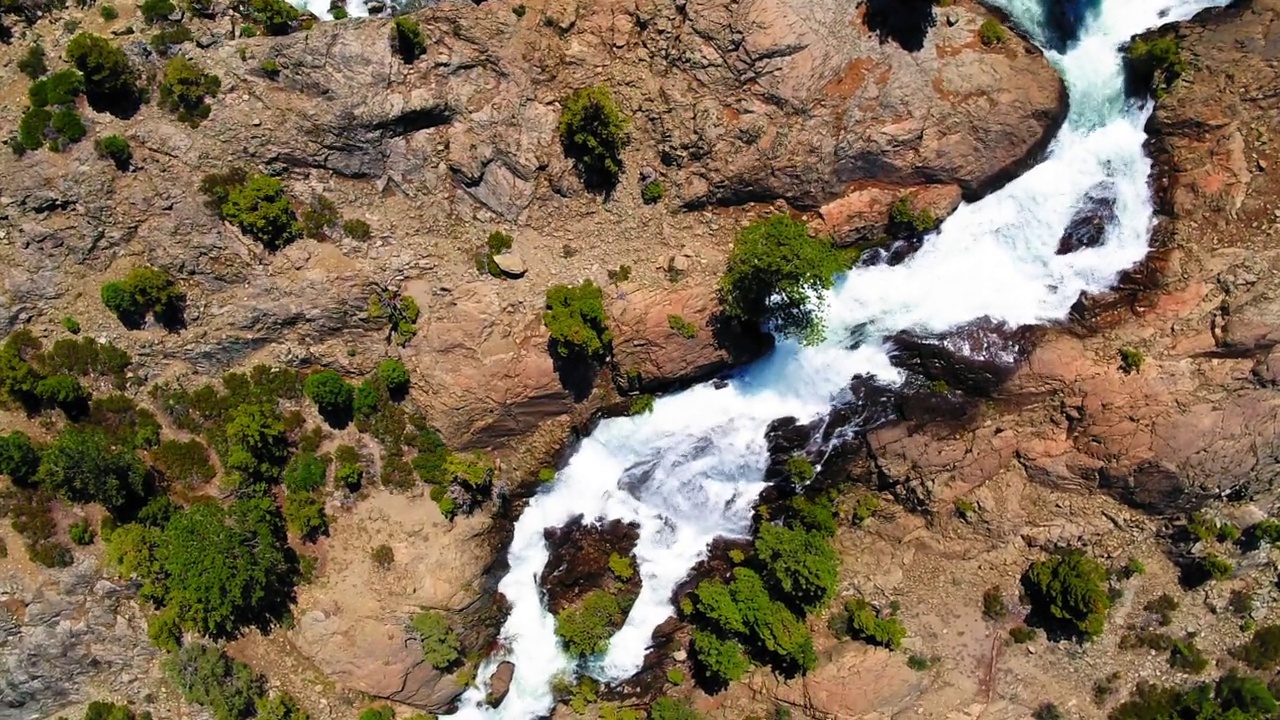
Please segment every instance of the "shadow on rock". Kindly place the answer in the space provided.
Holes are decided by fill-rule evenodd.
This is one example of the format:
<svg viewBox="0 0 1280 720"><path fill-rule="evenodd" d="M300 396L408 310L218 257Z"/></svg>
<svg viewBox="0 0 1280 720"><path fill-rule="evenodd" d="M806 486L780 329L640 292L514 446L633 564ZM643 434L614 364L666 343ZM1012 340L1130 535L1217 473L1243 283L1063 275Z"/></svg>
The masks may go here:
<svg viewBox="0 0 1280 720"><path fill-rule="evenodd" d="M975 397L993 397L1001 386L1010 379L1031 351L1036 329L1028 326L1013 328L985 317L938 335L921 335L903 331L890 338L895 350L892 356L893 365L917 374L933 384L934 389L943 393L954 390Z"/></svg>
<svg viewBox="0 0 1280 720"><path fill-rule="evenodd" d="M908 52L915 52L921 50L929 31L937 22L933 0L867 0L864 18L864 23L867 29L877 34L881 43L892 41Z"/></svg>

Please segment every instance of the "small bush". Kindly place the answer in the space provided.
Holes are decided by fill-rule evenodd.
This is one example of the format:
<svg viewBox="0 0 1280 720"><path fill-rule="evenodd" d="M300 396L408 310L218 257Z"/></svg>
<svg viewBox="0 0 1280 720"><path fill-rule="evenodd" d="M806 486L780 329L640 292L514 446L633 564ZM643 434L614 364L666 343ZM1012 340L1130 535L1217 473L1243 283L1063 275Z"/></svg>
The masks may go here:
<svg viewBox="0 0 1280 720"><path fill-rule="evenodd" d="M966 498L957 498L953 503L953 509L957 517L966 522L976 517L978 513L978 508L975 502Z"/></svg>
<svg viewBox="0 0 1280 720"><path fill-rule="evenodd" d="M1023 625L1019 625L1009 629L1009 634L1014 643L1019 644L1023 644L1034 640L1037 636L1037 630Z"/></svg>
<svg viewBox="0 0 1280 720"><path fill-rule="evenodd" d="M685 680L685 674L683 670L677 667L674 667L667 670L666 675L667 681L673 685L679 686L683 684Z"/></svg>
<svg viewBox="0 0 1280 720"><path fill-rule="evenodd" d="M366 221L356 218L349 218L344 220L342 225L343 231L347 236L355 240L366 241L371 237L371 230L370 226Z"/></svg>
<svg viewBox="0 0 1280 720"><path fill-rule="evenodd" d="M632 416L646 414L652 412L655 402L655 396L648 394L635 396L631 401L628 410L628 414Z"/></svg>
<svg viewBox="0 0 1280 720"><path fill-rule="evenodd" d="M576 356L589 359L601 359L608 354L613 336L607 326L603 303L603 294L600 288L589 280L584 280L579 286L556 285L548 289L546 295L546 310L543 314L543 321L550 334L553 348L556 354L566 358Z"/></svg>
<svg viewBox="0 0 1280 720"><path fill-rule="evenodd" d="M1199 560L1199 565L1202 571L1210 578L1214 580L1224 580L1230 577L1234 571L1234 567L1231 562L1215 554L1211 553Z"/></svg>
<svg viewBox="0 0 1280 720"><path fill-rule="evenodd" d="M893 650L898 648L907 633L906 629L896 617L881 618L870 603L860 597L846 601L844 609L848 616L848 631L851 638Z"/></svg>
<svg viewBox="0 0 1280 720"><path fill-rule="evenodd" d="M933 230L938 226L938 222L931 209L916 210L910 195L903 195L891 206L888 220L887 231L892 237L902 239L916 237Z"/></svg>
<svg viewBox="0 0 1280 720"><path fill-rule="evenodd" d="M84 92L84 80L82 74L73 69L66 69L54 73L46 78L37 80L28 87L28 99L33 107L61 106L74 103L77 97Z"/></svg>
<svg viewBox="0 0 1280 720"><path fill-rule="evenodd" d="M377 376L390 395L394 397L404 397L410 385L410 378L406 368L398 359L388 359L380 362L377 368Z"/></svg>
<svg viewBox="0 0 1280 720"><path fill-rule="evenodd" d="M145 21L151 23L155 23L168 20L170 16L177 12L177 8L171 0L142 0L140 7L140 12Z"/></svg>
<svg viewBox="0 0 1280 720"><path fill-rule="evenodd" d="M42 566L55 569L60 568L70 567L74 561L73 553L65 544L50 540L41 540L27 545L28 556L31 561Z"/></svg>
<svg viewBox="0 0 1280 720"><path fill-rule="evenodd" d="M1033 613L1043 621L1059 625L1074 634L1089 638L1099 636L1104 629L1107 612L1111 605L1106 589L1107 572L1101 564L1076 549L1059 552L1044 560L1033 563L1023 575L1022 583L1031 604Z"/></svg>
<svg viewBox="0 0 1280 720"><path fill-rule="evenodd" d="M816 470L811 461L809 461L804 455L797 454L789 457L785 464L786 476L791 483L797 486L803 486L812 480L816 474Z"/></svg>
<svg viewBox="0 0 1280 720"><path fill-rule="evenodd" d="M291 32L301 16L299 10L285 0L249 0L242 5L242 12L251 20L259 25L266 34L274 36L286 35Z"/></svg>
<svg viewBox="0 0 1280 720"><path fill-rule="evenodd" d="M167 272L161 269L147 266L133 268L122 280L108 282L102 286L100 293L103 304L127 326L136 326L149 312L165 325L179 317L186 297Z"/></svg>
<svg viewBox="0 0 1280 720"><path fill-rule="evenodd" d="M227 173L207 175L200 188L215 201L220 215L263 244L268 250L277 251L301 236L302 230L280 180L264 175L247 176L242 170L232 170Z"/></svg>
<svg viewBox="0 0 1280 720"><path fill-rule="evenodd" d="M987 18L981 25L979 29L979 37L982 44L987 47L992 47L1001 45L1006 41L1008 34L1006 29L996 20L992 18Z"/></svg>
<svg viewBox="0 0 1280 720"><path fill-rule="evenodd" d="M109 159L119 171L125 171L130 167L132 160L131 148L127 140L119 135L109 135L96 139L95 144L95 151L100 158Z"/></svg>
<svg viewBox="0 0 1280 720"><path fill-rule="evenodd" d="M676 314L672 314L667 317L669 327L681 337L687 339L694 339L697 335L697 327L692 323L681 316Z"/></svg>
<svg viewBox="0 0 1280 720"><path fill-rule="evenodd" d="M641 197L644 204L649 205L655 204L661 201L665 194L665 187L660 181L654 180L644 185L641 192Z"/></svg>
<svg viewBox="0 0 1280 720"><path fill-rule="evenodd" d="M740 644L732 640L725 640L712 633L696 628L693 633L690 648L690 653L697 678L703 687L713 692L727 687L730 683L737 682L750 668L751 664Z"/></svg>
<svg viewBox="0 0 1280 720"><path fill-rule="evenodd" d="M702 720L701 716L686 703L670 698L663 697L656 700L649 707L649 720Z"/></svg>
<svg viewBox="0 0 1280 720"><path fill-rule="evenodd" d="M633 578L635 574L635 566L631 557L618 554L619 553L611 553L608 563L609 569L616 579L622 582L626 582Z"/></svg>
<svg viewBox="0 0 1280 720"><path fill-rule="evenodd" d="M1210 663L1191 638L1184 641L1175 640L1172 644L1169 657L1169 665L1174 668L1195 674L1202 673Z"/></svg>
<svg viewBox="0 0 1280 720"><path fill-rule="evenodd" d="M301 215L301 227L305 236L314 239L321 239L327 236L327 231L338 226L341 221L341 217L335 202L326 196L321 195L314 198Z"/></svg>
<svg viewBox="0 0 1280 720"><path fill-rule="evenodd" d="M137 83L137 75L126 54L106 39L90 33L78 33L67 46L66 57L83 75L85 82L85 94L93 109L126 116L136 109L141 101L143 94Z"/></svg>
<svg viewBox="0 0 1280 720"><path fill-rule="evenodd" d="M1167 592L1149 601L1144 605L1143 610L1157 616L1160 626L1167 627L1172 624L1172 613L1176 611L1179 607L1179 601Z"/></svg>
<svg viewBox="0 0 1280 720"><path fill-rule="evenodd" d="M112 5L108 4L104 4L99 7L100 18L108 23L118 19L119 15L118 10Z"/></svg>
<svg viewBox="0 0 1280 720"><path fill-rule="evenodd" d="M622 151L628 143L628 121L620 112L609 90L602 85L575 90L565 101L558 124L558 130L563 150L575 163L587 187L607 189L615 185L622 169Z"/></svg>
<svg viewBox="0 0 1280 720"><path fill-rule="evenodd" d="M1125 59L1127 70L1135 83L1158 98L1165 95L1188 69L1188 63L1182 55L1179 43L1175 38L1164 37L1149 40L1141 39L1134 40L1127 49Z"/></svg>
<svg viewBox="0 0 1280 720"><path fill-rule="evenodd" d="M40 453L27 435L19 430L0 435L0 475L8 476L16 485L29 485L34 479L40 464Z"/></svg>
<svg viewBox="0 0 1280 720"><path fill-rule="evenodd" d="M581 602L579 607L563 609L556 617L556 635L565 643L566 651L575 656L589 656L603 651L609 638L620 626L624 618L623 611L616 598L603 590L597 590L588 594Z"/></svg>
<svg viewBox="0 0 1280 720"><path fill-rule="evenodd" d="M192 127L196 127L211 114L211 107L206 101L207 97L216 96L221 87L221 82L217 75L206 73L185 57L179 56L171 59L165 65L159 92L162 107L176 115L179 120L186 123Z"/></svg>
<svg viewBox="0 0 1280 720"><path fill-rule="evenodd" d="M998 586L993 586L984 591L982 599L983 615L986 619L993 621L998 621L1004 619L1008 613L1003 594Z"/></svg>
<svg viewBox="0 0 1280 720"><path fill-rule="evenodd" d="M37 43L29 46L23 57L19 59L17 66L20 71L31 80L36 80L48 72L45 52L43 46Z"/></svg>
<svg viewBox="0 0 1280 720"><path fill-rule="evenodd" d="M426 52L426 40L418 22L410 17L402 16L396 18L393 23L391 38L391 45L393 50L402 60L406 64L412 64Z"/></svg>
<svg viewBox="0 0 1280 720"><path fill-rule="evenodd" d="M1255 670L1262 671L1270 671L1280 666L1280 625L1267 625L1257 629L1246 643L1232 651L1231 655Z"/></svg>
<svg viewBox="0 0 1280 720"><path fill-rule="evenodd" d="M378 569L385 570L389 569L394 563L394 554L392 548L388 545L384 544L380 544L371 551L371 559L373 563Z"/></svg>
<svg viewBox="0 0 1280 720"><path fill-rule="evenodd" d="M194 40L194 33L185 25L179 23L168 26L152 35L149 42L152 49L162 57L169 57L175 54L175 48ZM179 115L180 119L194 127L204 118L200 115L188 116ZM217 89L220 89L220 80L215 76L211 76L218 82L210 81L210 88L215 92L209 92L210 95L215 94ZM197 108L203 114L205 109ZM171 110L177 114L180 110Z"/></svg>
<svg viewBox="0 0 1280 720"><path fill-rule="evenodd" d="M324 500L314 493L306 492L291 492L286 495L283 505L283 514L289 530L306 542L314 542L316 538L328 532L328 520L324 507Z"/></svg>
<svg viewBox="0 0 1280 720"><path fill-rule="evenodd" d="M520 4L512 7L512 13L518 18L522 18L526 15L527 9L524 4Z"/></svg>
<svg viewBox="0 0 1280 720"><path fill-rule="evenodd" d="M435 669L447 669L461 658L461 645L446 616L438 611L424 611L415 615L411 622L411 628L422 643L424 659Z"/></svg>
<svg viewBox="0 0 1280 720"><path fill-rule="evenodd" d="M859 492L853 498L851 504L851 509L852 521L854 525L861 525L874 516L879 509L880 505L879 497L869 492Z"/></svg>
<svg viewBox="0 0 1280 720"><path fill-rule="evenodd" d="M183 632L176 613L170 610L166 610L150 617L147 622L148 638L155 647L167 652L177 652L181 649Z"/></svg>
<svg viewBox="0 0 1280 720"><path fill-rule="evenodd" d="M186 700L210 708L216 720L244 720L253 716L256 711L256 699L264 694L264 682L248 665L232 659L217 647L203 643L191 643L183 647L164 661L164 669Z"/></svg>
<svg viewBox="0 0 1280 720"><path fill-rule="evenodd" d="M278 78L282 69L279 63L273 58L266 58L260 62L260 69L267 78L274 80Z"/></svg>
<svg viewBox="0 0 1280 720"><path fill-rule="evenodd" d="M1122 371L1126 374L1131 374L1140 372L1145 362L1145 356L1140 350L1130 347L1126 347L1119 350L1120 364Z"/></svg>
<svg viewBox="0 0 1280 720"><path fill-rule="evenodd" d="M1066 720L1065 716L1055 703L1045 702L1038 707L1033 715L1033 720Z"/></svg>

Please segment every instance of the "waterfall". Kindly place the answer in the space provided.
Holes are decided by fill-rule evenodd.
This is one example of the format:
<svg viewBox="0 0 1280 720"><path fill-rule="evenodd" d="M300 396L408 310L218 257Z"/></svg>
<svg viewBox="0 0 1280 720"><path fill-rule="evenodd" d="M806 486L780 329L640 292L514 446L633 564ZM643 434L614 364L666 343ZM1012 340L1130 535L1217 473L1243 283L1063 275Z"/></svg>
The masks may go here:
<svg viewBox="0 0 1280 720"><path fill-rule="evenodd" d="M1133 35L1169 21L1186 19L1204 7L1226 4L1226 0L1103 0L1065 52L1045 51L1067 85L1071 102L1068 118L1040 164L989 197L960 207L912 258L897 266L857 267L841 278L825 298L827 341L811 348L783 340L769 356L740 371L719 389L708 383L659 399L650 414L602 421L551 484L532 499L516 524L508 554L510 569L498 587L512 607L501 633L502 650L481 664L479 685L465 692L457 718L524 720L546 715L553 706L552 681L575 668L558 646L552 617L542 605L537 580L549 557L542 531L581 515L638 523L641 535L635 553L644 587L604 655L590 661L584 671L606 682L623 680L639 670L655 627L674 613L670 595L717 536L740 537L749 533L753 502L762 488L767 459L764 431L773 419L791 415L805 422L825 414L855 374L870 374L889 384L900 380L880 339L902 330L940 332L983 316L1016 325L1061 319L1082 291L1102 291L1145 255L1154 215L1147 182L1151 163L1143 154L1144 126L1151 106L1125 100L1120 46ZM1060 256L1055 253L1060 236L1089 190L1104 182L1115 191L1116 217L1101 246ZM1043 0L995 0L1042 47L1048 39ZM497 709L484 705L486 679L502 659L514 662L515 672L508 696Z"/></svg>

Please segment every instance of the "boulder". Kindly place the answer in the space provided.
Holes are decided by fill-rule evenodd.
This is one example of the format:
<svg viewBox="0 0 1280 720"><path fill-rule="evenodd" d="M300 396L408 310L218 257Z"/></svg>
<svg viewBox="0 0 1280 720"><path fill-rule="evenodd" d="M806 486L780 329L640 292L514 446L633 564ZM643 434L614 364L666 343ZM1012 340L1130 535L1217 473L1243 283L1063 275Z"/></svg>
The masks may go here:
<svg viewBox="0 0 1280 720"><path fill-rule="evenodd" d="M922 336L909 332L899 333L892 337L893 361L896 366L909 370L938 385L941 391L956 390L970 395L990 397L1013 375L1030 350L1032 337L1030 328L1012 328L987 318L981 318L940 335Z"/></svg>
<svg viewBox="0 0 1280 720"><path fill-rule="evenodd" d="M489 689L486 700L487 704L493 707L499 706L508 694L515 670L515 665L508 661L502 661L497 667L489 680Z"/></svg>
<svg viewBox="0 0 1280 720"><path fill-rule="evenodd" d="M527 271L526 265L522 257L517 253L513 251L509 251L492 256L495 264L504 275L510 278L515 279L523 277Z"/></svg>
<svg viewBox="0 0 1280 720"><path fill-rule="evenodd" d="M1083 249L1098 247L1103 244L1107 228L1115 225L1118 221L1114 191L1108 184L1090 190L1086 195L1065 229L1056 251L1056 255L1066 255Z"/></svg>
<svg viewBox="0 0 1280 720"><path fill-rule="evenodd" d="M594 590L601 589L639 591L639 573L625 581L615 578L609 567L610 556L615 555L631 558L639 536L638 526L613 520L603 523L587 522L580 516L561 527L545 529L544 536L550 549L547 565L540 577L540 585L545 593L548 608L553 614L575 604Z"/></svg>

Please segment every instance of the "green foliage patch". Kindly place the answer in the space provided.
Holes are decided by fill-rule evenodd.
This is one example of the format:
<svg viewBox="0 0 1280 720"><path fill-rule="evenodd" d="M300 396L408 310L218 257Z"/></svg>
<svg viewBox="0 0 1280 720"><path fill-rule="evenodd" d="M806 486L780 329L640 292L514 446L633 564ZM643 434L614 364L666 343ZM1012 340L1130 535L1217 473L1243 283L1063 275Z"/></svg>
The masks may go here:
<svg viewBox="0 0 1280 720"><path fill-rule="evenodd" d="M591 188L610 189L616 184L622 168L622 152L629 141L628 133L629 121L622 114L608 89L601 84L576 90L565 100L558 125L558 131L565 154L574 161L586 185Z"/></svg>
<svg viewBox="0 0 1280 720"><path fill-rule="evenodd" d="M831 288L836 274L845 269L845 260L828 239L811 237L806 225L785 215L778 214L754 222L739 232L735 240L725 273L719 284L720 299L727 314L740 320L765 324L784 335L797 337L807 343L817 343L822 337L822 316L818 301L821 293Z"/></svg>
<svg viewBox="0 0 1280 720"><path fill-rule="evenodd" d="M543 314L543 321L551 336L552 348L556 355L566 358L575 357L599 360L608 355L613 337L608 327L603 304L603 291L589 279L576 286L557 285L548 289L546 295L546 310Z"/></svg>
<svg viewBox="0 0 1280 720"><path fill-rule="evenodd" d="M461 644L446 615L437 611L423 611L412 617L410 628L422 644L424 659L435 669L445 669L455 664L461 657Z"/></svg>
<svg viewBox="0 0 1280 720"><path fill-rule="evenodd" d="M1032 564L1023 575L1022 584L1032 607L1032 611L1041 621L1085 638L1094 638L1102 633L1111 601L1107 592L1107 571L1102 565L1078 550L1065 550Z"/></svg>
<svg viewBox="0 0 1280 720"><path fill-rule="evenodd" d="M1168 93L1174 85L1189 69L1189 64L1182 54L1178 41L1170 36L1151 39L1135 39L1126 50L1125 58L1126 68L1133 83L1159 98Z"/></svg>
<svg viewBox="0 0 1280 720"><path fill-rule="evenodd" d="M426 52L426 42L425 37L418 22L413 18L402 16L396 18L393 23L391 33L391 48L401 59L406 64L412 64Z"/></svg>
<svg viewBox="0 0 1280 720"><path fill-rule="evenodd" d="M123 279L105 283L100 290L101 302L128 327L137 327L149 312L162 324L169 326L180 322L185 300L184 294L167 271L150 266L138 266L129 271Z"/></svg>
<svg viewBox="0 0 1280 720"><path fill-rule="evenodd" d="M556 635L565 643L567 653L579 657L593 655L604 650L610 636L620 628L624 618L624 611L617 598L604 590L595 590L584 597L577 608L565 608L556 617Z"/></svg>
<svg viewBox="0 0 1280 720"><path fill-rule="evenodd" d="M264 682L249 666L231 658L215 646L203 643L191 643L169 656L163 663L165 671L187 701L207 707L217 720L245 720L255 715L257 699L264 694Z"/></svg>

